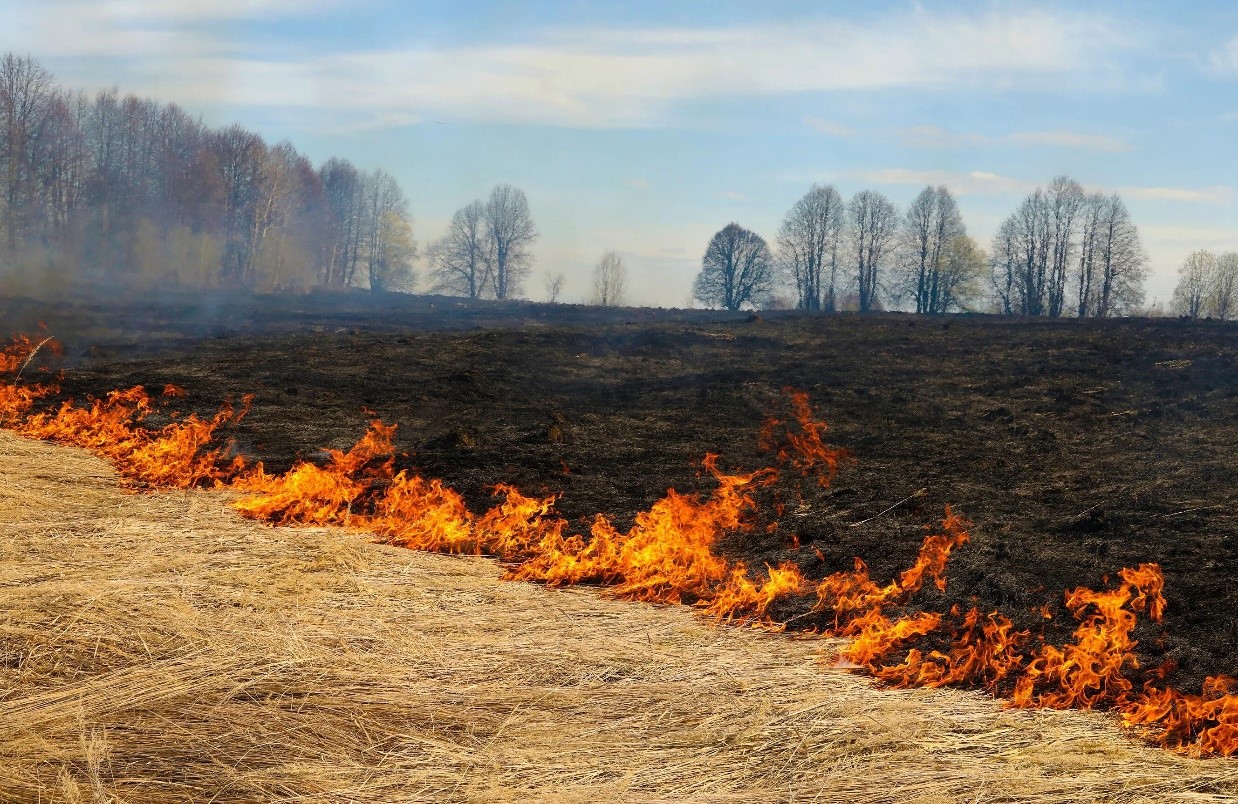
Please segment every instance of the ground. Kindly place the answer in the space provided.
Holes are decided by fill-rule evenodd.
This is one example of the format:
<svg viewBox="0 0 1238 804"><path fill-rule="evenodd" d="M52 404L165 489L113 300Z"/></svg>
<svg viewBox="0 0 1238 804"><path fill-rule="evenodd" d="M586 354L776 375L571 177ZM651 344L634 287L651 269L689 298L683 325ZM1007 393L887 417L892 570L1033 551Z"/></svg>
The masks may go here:
<svg viewBox="0 0 1238 804"><path fill-rule="evenodd" d="M489 506L494 483L509 482L529 493L560 493L558 508L578 528L599 511L626 522L673 487L683 492L710 488L699 462L706 452L718 452L725 467L752 469L768 462L756 435L788 386L805 390L830 427L829 440L854 455L827 492L805 484L783 490L787 514L775 530L731 537L722 548L751 562L794 560L813 578L847 567L860 555L883 580L911 562L925 527L949 504L974 523L973 542L952 556L947 591L924 602L999 607L1025 627L1045 627L1037 609L1048 604L1058 630L1074 625L1062 605L1063 591L1081 585L1099 587L1122 567L1157 561L1165 570L1168 606L1163 627L1140 626L1140 654L1148 666L1171 665L1177 685L1194 690L1206 675L1238 671L1238 594L1232 582L1238 568L1238 324L1171 320L1039 321L985 317L837 316L594 309L562 305L462 303L453 300L315 296L292 298L163 295L107 301L0 301L6 324L16 331L42 319L67 344L64 394L79 398L138 383L157 389L171 382L189 389L184 408L210 413L226 396L256 393L252 412L232 433L239 450L279 468L357 439L370 413L399 424L400 463L447 481L478 511ZM811 602L790 601L779 615L793 617Z"/></svg>

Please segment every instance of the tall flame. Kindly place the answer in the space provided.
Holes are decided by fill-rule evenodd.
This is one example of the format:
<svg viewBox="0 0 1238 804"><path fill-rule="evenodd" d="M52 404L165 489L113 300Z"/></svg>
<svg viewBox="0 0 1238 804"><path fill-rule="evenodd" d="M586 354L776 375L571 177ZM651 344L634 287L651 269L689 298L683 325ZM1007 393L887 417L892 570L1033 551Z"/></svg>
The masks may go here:
<svg viewBox="0 0 1238 804"><path fill-rule="evenodd" d="M28 436L78 445L109 459L124 479L147 488L220 487L240 493L233 504L243 515L282 525L333 525L363 529L390 543L420 550L493 555L509 563L506 578L557 585L600 583L614 596L658 603L690 603L719 621L784 628L771 614L778 601L793 597L817 598L811 613L833 622L829 632L852 638L840 659L895 685L968 686L1006 696L1013 707L1112 708L1129 726L1150 730L1161 744L1200 756L1238 754L1238 681L1225 676L1210 678L1197 696L1162 685L1160 675L1140 669L1133 635L1141 615L1159 623L1165 607L1163 574L1155 563L1121 570L1119 584L1108 590L1075 589L1065 594L1066 607L1078 621L1072 641L1059 647L1034 638L999 612L906 610L927 581L944 592L948 557L969 541L968 522L948 508L939 528L925 537L913 564L885 585L875 582L859 557L851 570L810 582L795 563L782 563L754 576L743 561L731 561L716 551L722 535L753 528L759 508L757 491L779 480L778 467L737 474L721 471L717 455L707 455L703 464L717 485L706 497L670 491L623 530L599 513L586 536L574 533L554 509L555 497L528 497L509 485L496 485L499 502L479 516L470 512L461 496L438 480L395 469L394 426L375 421L350 450L328 450L324 464L301 461L284 473L268 473L261 463L250 466L219 440L218 431L244 416L253 398L246 397L239 411L226 404L209 419L168 415L140 386L112 393L81 408L69 400L53 411L32 412L39 401L56 392L56 385L20 383L20 375L43 344L23 335L0 352L0 424ZM788 391L789 416L766 421L761 442L775 453L778 466L828 486L847 454L824 443L825 424L814 417L806 394ZM161 399L182 399L185 389L169 384ZM170 420L159 428L144 424L156 412Z"/></svg>

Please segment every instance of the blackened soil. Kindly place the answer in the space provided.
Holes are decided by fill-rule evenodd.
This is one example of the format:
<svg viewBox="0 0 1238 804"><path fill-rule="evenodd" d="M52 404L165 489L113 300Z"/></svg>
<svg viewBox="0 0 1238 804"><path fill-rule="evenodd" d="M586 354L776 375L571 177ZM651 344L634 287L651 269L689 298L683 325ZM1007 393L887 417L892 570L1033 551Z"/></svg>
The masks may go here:
<svg viewBox="0 0 1238 804"><path fill-rule="evenodd" d="M167 297L109 302L0 300L6 330L22 330L40 319L69 344L65 393L77 398L135 384L177 383L191 392L183 407L208 414L228 395L257 394L251 415L231 433L239 449L278 468L352 443L364 429L368 410L400 426L401 463L447 481L478 511L489 506L493 483L509 482L529 493L558 493L561 513L580 527L598 511L625 523L671 488L706 491L713 485L699 467L705 451L720 452L724 467L751 469L769 463L756 438L765 414L778 408L786 385L808 391L834 442L856 457L827 492L801 482L775 491L787 512L774 532L729 536L724 549L754 565L791 559L815 577L850 566L861 555L881 581L911 562L924 532L948 503L975 523L972 542L951 559L947 594L931 591L920 604L997 607L1027 626L1042 621L1033 610L1048 603L1060 630L1074 627L1062 604L1064 589L1103 586L1122 567L1158 561L1165 570L1169 605L1163 627L1140 626L1141 651L1148 666L1172 662L1178 684L1195 689L1204 675L1238 672L1238 324L1168 320L1053 322L974 317L748 315L679 311L599 310L575 306L464 304L451 300L321 296L288 299ZM801 614L809 601L798 601L781 614Z"/></svg>

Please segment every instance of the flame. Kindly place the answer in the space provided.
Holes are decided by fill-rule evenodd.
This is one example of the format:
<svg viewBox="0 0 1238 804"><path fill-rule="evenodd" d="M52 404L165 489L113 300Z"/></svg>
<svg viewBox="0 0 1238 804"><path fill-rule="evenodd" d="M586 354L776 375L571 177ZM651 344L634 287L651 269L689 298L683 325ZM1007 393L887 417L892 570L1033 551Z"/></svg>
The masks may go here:
<svg viewBox="0 0 1238 804"><path fill-rule="evenodd" d="M774 416L767 418L761 431L760 442L763 448L775 453L780 464L789 466L805 477L812 475L823 488L829 487L841 464L851 458L850 454L845 450L824 444L823 435L828 428L825 422L818 419L814 416L808 394L792 388L784 388L791 416L781 419Z"/></svg>
<svg viewBox="0 0 1238 804"><path fill-rule="evenodd" d="M171 422L153 431L140 425L153 411L151 399L140 385L127 390L110 392L105 399L92 399L88 408L78 407L71 401L64 402L56 412L31 414L15 428L26 436L83 447L112 461L123 476L133 482L154 488L187 488L222 479L236 472L243 462L240 458L228 459L228 447L207 448L220 425L238 420L245 415L252 398L247 396L240 412L227 403L210 419L203 420L192 414L183 420Z"/></svg>
<svg viewBox="0 0 1238 804"><path fill-rule="evenodd" d="M1038 641L999 612L913 610L913 599L927 583L944 592L949 555L968 542L970 523L948 508L938 530L925 536L914 563L885 585L875 582L859 557L853 569L810 582L794 562L781 563L754 577L745 563L721 556L716 549L724 534L753 530L758 517L758 492L780 479L777 467L736 474L721 471L717 455L706 455L703 466L717 484L709 495L682 494L672 489L623 530L599 513L586 536L572 532L555 510L555 497L529 497L507 484L494 488L499 502L479 516L470 512L461 496L440 481L395 468L394 426L375 420L350 450L329 450L323 464L301 461L285 473L268 473L261 463L250 466L219 439L219 429L242 419L253 399L246 396L239 411L226 404L208 420L161 411L141 386L113 392L82 407L68 400L53 411L32 412L39 401L58 391L54 384L22 384L21 375L47 340L20 336L0 352L0 422L23 435L77 445L109 459L128 482L149 488L217 487L239 493L233 504L243 515L277 524L355 527L390 543L420 550L493 555L509 563L505 578L559 585L595 582L617 597L660 603L690 603L715 620L778 629L786 626L770 615L779 600L816 594L812 615L832 620L831 633L852 638L838 665L861 668L894 686L967 686L1006 696L1013 707L1112 708L1128 726L1147 730L1160 744L1198 756L1238 754L1238 679L1211 677L1197 696L1161 684L1161 673L1143 671L1136 657L1134 633L1141 615L1159 623L1166 605L1162 571L1155 563L1120 570L1120 582L1109 590L1078 588L1065 593L1065 606L1078 621L1072 641L1061 647ZM814 418L806 394L788 391L790 417L766 421L761 443L775 452L778 464L827 487L847 454L824 443L825 424ZM168 384L161 395L164 400L185 397L183 388ZM168 418L161 427L146 426L151 416Z"/></svg>
<svg viewBox="0 0 1238 804"><path fill-rule="evenodd" d="M42 345L49 344L53 353L59 354L59 344L49 338L44 338L37 342L29 335L17 335L11 343L0 349L0 376L12 375L12 379L0 385L0 426L11 427L21 422L38 400L56 392L56 386L43 384L23 385L18 383L19 375L31 362Z"/></svg>

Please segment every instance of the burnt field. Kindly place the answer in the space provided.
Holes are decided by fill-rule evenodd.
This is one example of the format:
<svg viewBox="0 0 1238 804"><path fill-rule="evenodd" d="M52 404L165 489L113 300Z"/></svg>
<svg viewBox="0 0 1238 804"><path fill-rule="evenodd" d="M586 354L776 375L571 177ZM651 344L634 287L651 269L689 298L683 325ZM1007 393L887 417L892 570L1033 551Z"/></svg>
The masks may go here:
<svg viewBox="0 0 1238 804"><path fill-rule="evenodd" d="M573 306L460 304L453 300L315 296L286 299L222 296L48 303L0 299L6 330L26 330L42 319L66 347L62 395L80 400L121 386L177 384L190 392L177 406L208 415L226 398L254 393L253 411L228 431L238 450L278 469L356 441L371 414L398 425L399 464L442 479L479 511L491 506L493 485L507 482L530 494L558 493L558 511L583 533L599 511L624 525L668 490L707 491L715 483L700 467L705 452L718 452L724 469L751 470L770 463L757 438L765 417L785 405L784 387L802 388L830 427L829 440L852 454L829 489L790 480L767 492L786 511L780 519L728 538L721 551L755 565L791 560L813 579L849 567L861 555L880 582L912 563L925 530L949 504L973 522L972 542L951 555L946 593L930 589L918 599L923 606L999 608L1024 628L1071 631L1062 591L1078 586L1101 587L1122 568L1155 561L1164 568L1168 606L1162 626L1140 625L1140 654L1147 666L1172 666L1176 685L1194 690L1205 676L1238 671L1238 552L1238 325L1170 320L1054 322L972 317L745 315L593 309ZM811 627L805 599L784 602L780 617Z"/></svg>

